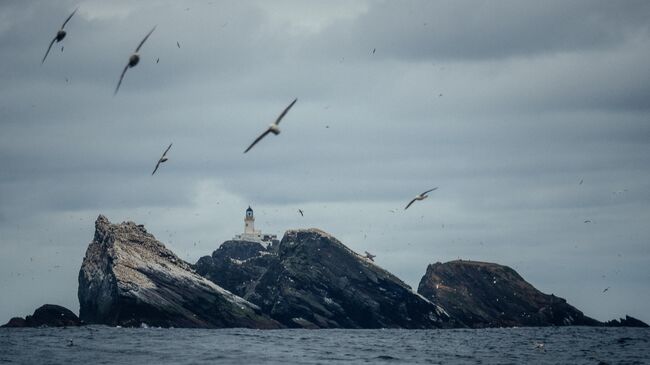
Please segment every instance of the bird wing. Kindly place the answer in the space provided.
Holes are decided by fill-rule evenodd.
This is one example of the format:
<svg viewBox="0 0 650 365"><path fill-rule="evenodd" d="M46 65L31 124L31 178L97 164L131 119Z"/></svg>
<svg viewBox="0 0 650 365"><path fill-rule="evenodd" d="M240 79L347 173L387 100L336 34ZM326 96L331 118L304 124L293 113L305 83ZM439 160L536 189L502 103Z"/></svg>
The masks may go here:
<svg viewBox="0 0 650 365"><path fill-rule="evenodd" d="M49 46L42 60L42 64L43 64L51 49L56 39L56 37L54 37L49 45Z"/></svg>
<svg viewBox="0 0 650 365"><path fill-rule="evenodd" d="M140 43L136 49L135 52L138 52L148 38L153 32L156 28L158 26L154 26L144 38Z"/></svg>
<svg viewBox="0 0 650 365"><path fill-rule="evenodd" d="M409 208L416 200L415 197L414 199L410 201L404 209L405 210Z"/></svg>
<svg viewBox="0 0 650 365"><path fill-rule="evenodd" d="M255 145L268 134L270 133L270 129L268 129L256 139L244 152L245 153L252 149L254 145Z"/></svg>
<svg viewBox="0 0 650 365"><path fill-rule="evenodd" d="M124 76L128 68L128 62L127 64L124 68L119 79L117 86L115 90L114 95L116 95L119 89L122 82Z"/></svg>
<svg viewBox="0 0 650 365"><path fill-rule="evenodd" d="M295 98L283 111L277 118L275 122L276 125L280 123L280 122L287 113L291 108L297 101L297 98Z"/></svg>
<svg viewBox="0 0 650 365"><path fill-rule="evenodd" d="M76 12L78 9L77 7L69 16L65 21L61 27L62 30L68 22Z"/></svg>
<svg viewBox="0 0 650 365"><path fill-rule="evenodd" d="M431 189L426 191L419 195L424 195L428 193L437 189L439 188L437 187L435 187Z"/></svg>
<svg viewBox="0 0 650 365"><path fill-rule="evenodd" d="M170 149L172 145L172 143L170 143L170 144L163 154L161 158L161 159L164 158L167 153Z"/></svg>
<svg viewBox="0 0 650 365"><path fill-rule="evenodd" d="M156 165L154 171L153 169L152 176L153 176L159 167L159 166L161 162L160 160L159 160Z"/></svg>

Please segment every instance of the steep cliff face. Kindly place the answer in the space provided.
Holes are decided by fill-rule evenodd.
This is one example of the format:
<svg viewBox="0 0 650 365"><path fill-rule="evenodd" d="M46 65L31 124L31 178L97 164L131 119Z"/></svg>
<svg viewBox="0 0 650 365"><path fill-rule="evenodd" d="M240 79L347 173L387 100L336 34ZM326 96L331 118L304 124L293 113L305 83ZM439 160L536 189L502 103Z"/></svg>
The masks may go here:
<svg viewBox="0 0 650 365"><path fill-rule="evenodd" d="M277 322L261 314L258 307L224 289L195 273L191 266L168 250L141 226L133 223L112 224L101 214L95 224L95 235L87 250L79 275L78 297L80 304L80 318L89 323L129 326L139 326L142 322L152 326L175 327L231 327L276 328L280 326Z"/></svg>
<svg viewBox="0 0 650 365"><path fill-rule="evenodd" d="M287 231L276 251L264 256L269 256L266 270L246 288L245 298L259 305L263 311L289 327L322 328L433 328L450 327L456 325L443 309L420 296L398 278L357 254L330 235L317 229Z"/></svg>
<svg viewBox="0 0 650 365"><path fill-rule="evenodd" d="M542 293L527 282L517 273L509 267L491 263L460 260L443 263L436 263L428 266L427 270L418 287L418 293L443 306L451 316L471 327L478 327L576 325L602 325L598 321L586 316L580 311L567 303L565 299Z"/></svg>

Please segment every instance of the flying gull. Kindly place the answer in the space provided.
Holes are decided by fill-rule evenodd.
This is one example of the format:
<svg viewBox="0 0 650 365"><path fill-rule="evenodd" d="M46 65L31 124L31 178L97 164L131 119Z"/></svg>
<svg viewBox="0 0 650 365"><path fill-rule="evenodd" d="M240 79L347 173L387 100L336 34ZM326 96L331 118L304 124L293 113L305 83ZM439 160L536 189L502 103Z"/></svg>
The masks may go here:
<svg viewBox="0 0 650 365"><path fill-rule="evenodd" d="M245 153L252 149L258 142L264 138L267 134L272 133L276 135L280 134L279 124L282 119L296 102L298 98L295 98L283 111L277 118L274 123L269 126L267 130L258 137L254 141L244 152Z"/></svg>
<svg viewBox="0 0 650 365"><path fill-rule="evenodd" d="M42 64L43 64L51 49L55 41L58 43L64 39L67 33L64 29L64 28L67 23L72 17L76 12L78 9L77 7L68 17L64 22L60 29L50 43L45 55L42 60Z"/></svg>
<svg viewBox="0 0 650 365"><path fill-rule="evenodd" d="M418 201L426 199L428 196L426 194L437 189L439 187L435 187L420 194L411 200L404 209L408 209L417 199Z"/></svg>
<svg viewBox="0 0 650 365"><path fill-rule="evenodd" d="M140 43L133 54L131 55L127 64L124 68L122 72L116 88L114 94L115 96L119 89L122 82L124 76L128 68L135 67L138 63L140 59L138 52L148 38L153 32L157 28L154 26L148 34L144 38Z"/></svg>
<svg viewBox="0 0 650 365"><path fill-rule="evenodd" d="M376 255L374 255L368 252L369 251L364 251L365 253L365 258L369 259L370 261L374 262L374 257L375 259Z"/></svg>
<svg viewBox="0 0 650 365"><path fill-rule="evenodd" d="M165 162L169 159L166 156L167 153L170 149L172 145L172 143L170 143L170 144L166 150L164 152L158 161L153 172L152 171L152 176L153 176L159 167L160 164Z"/></svg>
<svg viewBox="0 0 650 365"><path fill-rule="evenodd" d="M300 209L298 209L298 212L302 215L300 216L304 216L303 211Z"/></svg>

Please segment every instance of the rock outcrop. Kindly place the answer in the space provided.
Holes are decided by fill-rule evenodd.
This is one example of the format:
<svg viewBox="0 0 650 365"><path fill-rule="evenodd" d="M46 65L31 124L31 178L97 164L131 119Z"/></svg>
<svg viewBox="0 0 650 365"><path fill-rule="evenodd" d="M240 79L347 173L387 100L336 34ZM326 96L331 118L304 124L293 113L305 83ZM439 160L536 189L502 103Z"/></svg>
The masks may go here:
<svg viewBox="0 0 650 365"><path fill-rule="evenodd" d="M444 310L416 293L398 278L348 248L329 234L316 229L287 231L278 246L267 250L261 245L236 241L227 242L214 253L199 260L197 270L221 285L241 294L248 300L260 306L263 312L289 327L316 328L436 328L458 326Z"/></svg>
<svg viewBox="0 0 650 365"><path fill-rule="evenodd" d="M15 317L1 327L55 327L78 326L82 325L82 323L78 317L73 312L66 308L58 305L46 304L36 309L32 315L29 315L25 318Z"/></svg>
<svg viewBox="0 0 650 365"><path fill-rule="evenodd" d="M189 264L180 259L159 242L141 226L130 222L111 224L106 217L100 215L95 223L94 241L89 245L79 274L78 296L80 304L80 316L85 322L112 325L139 326L143 323L150 326L215 328L222 327L279 328L280 324L262 314L257 306L237 296L195 273Z"/></svg>
<svg viewBox="0 0 650 365"><path fill-rule="evenodd" d="M626 317L618 320L614 319L606 322L605 325L609 327L649 327L649 325L642 321L628 315L626 315Z"/></svg>
<svg viewBox="0 0 650 365"><path fill-rule="evenodd" d="M240 296L244 296L254 282L263 274L273 261L277 261L277 255L273 254L273 251L256 242L232 240L225 242L209 256L201 257L194 266L197 273L209 279L218 285Z"/></svg>
<svg viewBox="0 0 650 365"><path fill-rule="evenodd" d="M418 287L418 293L443 306L451 316L471 327L479 328L485 327L585 325L603 325L598 321L586 316L580 311L567 303L565 299L551 295L544 294L523 279L519 274L509 267L492 263L458 260L445 263L437 263L429 265Z"/></svg>

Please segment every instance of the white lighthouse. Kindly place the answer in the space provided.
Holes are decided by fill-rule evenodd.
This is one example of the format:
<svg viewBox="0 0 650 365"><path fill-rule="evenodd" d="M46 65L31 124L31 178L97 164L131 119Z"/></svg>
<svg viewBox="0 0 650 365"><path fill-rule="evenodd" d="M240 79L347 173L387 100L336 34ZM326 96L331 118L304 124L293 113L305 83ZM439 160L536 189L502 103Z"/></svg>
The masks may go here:
<svg viewBox="0 0 650 365"><path fill-rule="evenodd" d="M277 241L277 236L270 234L264 234L259 230L255 230L254 223L255 219L253 209L249 206L246 210L244 220L245 225L244 228L244 233L236 235L233 240L247 241L258 242L266 245L271 244L275 241Z"/></svg>
<svg viewBox="0 0 650 365"><path fill-rule="evenodd" d="M252 208L249 206L246 211L245 217L244 222L245 220L245 225L244 234L247 235L247 234L254 235L260 232L255 232L254 226L254 222L255 220Z"/></svg>

